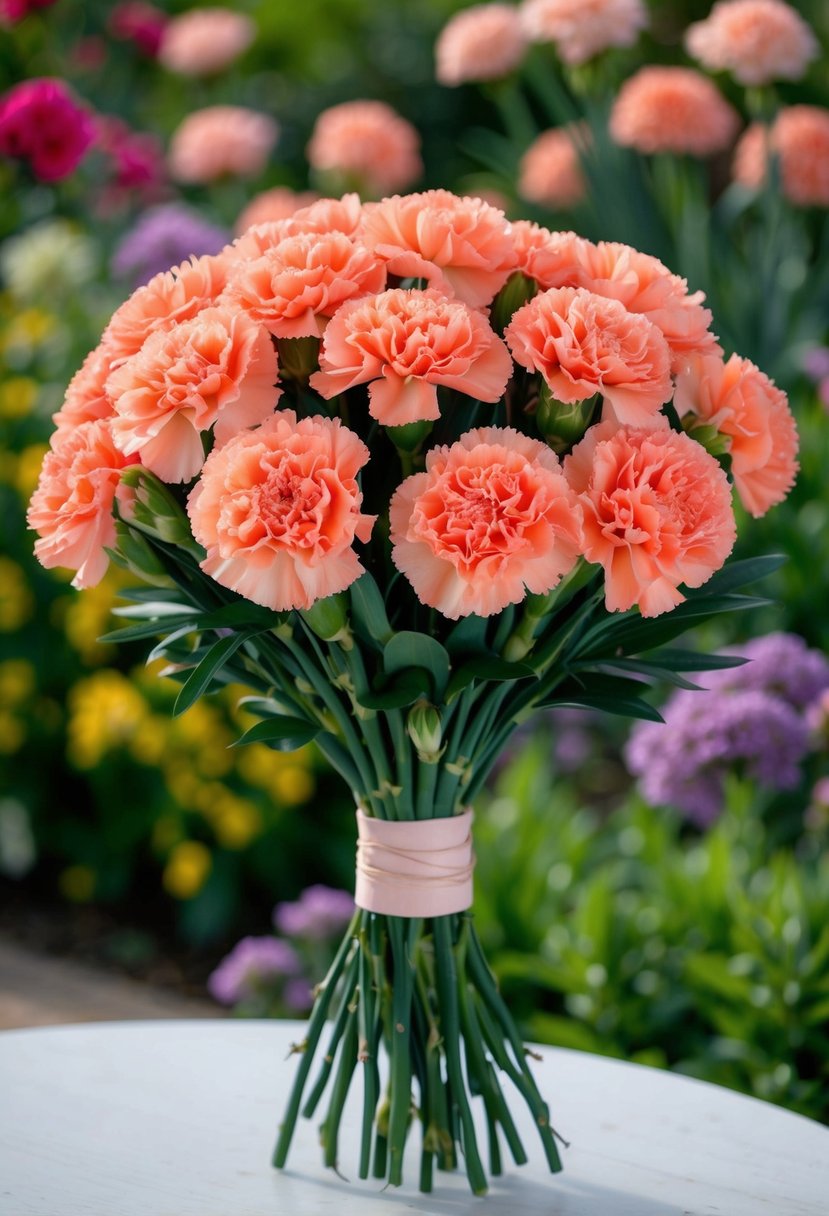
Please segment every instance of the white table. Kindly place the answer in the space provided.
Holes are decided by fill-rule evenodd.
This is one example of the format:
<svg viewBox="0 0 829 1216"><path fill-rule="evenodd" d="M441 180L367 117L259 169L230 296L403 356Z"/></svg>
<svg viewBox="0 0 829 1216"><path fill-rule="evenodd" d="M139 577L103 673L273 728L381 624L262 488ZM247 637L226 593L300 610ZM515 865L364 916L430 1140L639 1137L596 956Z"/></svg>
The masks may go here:
<svg viewBox="0 0 829 1216"><path fill-rule="evenodd" d="M286 1060L289 1044L302 1038L302 1024L279 1022L177 1021L105 1024L11 1031L0 1034L0 1213L4 1216L399 1216L404 1212L488 1216L747 1216L825 1216L829 1209L829 1130L793 1114L724 1089L646 1068L561 1049L544 1049L537 1076L558 1128L573 1144L564 1154L565 1172L553 1177L546 1172L540 1147L517 1100L512 1104L532 1162L494 1181L488 1200L472 1198L463 1175L435 1174L436 1190L426 1197L416 1191L419 1136L414 1132L407 1186L383 1191L377 1181L347 1183L321 1167L314 1126L300 1122L287 1170L280 1174L268 1166L273 1138L297 1060ZM357 1132L343 1128L341 1166L345 1175L356 1176ZM361 1097L356 1079L352 1112Z"/></svg>

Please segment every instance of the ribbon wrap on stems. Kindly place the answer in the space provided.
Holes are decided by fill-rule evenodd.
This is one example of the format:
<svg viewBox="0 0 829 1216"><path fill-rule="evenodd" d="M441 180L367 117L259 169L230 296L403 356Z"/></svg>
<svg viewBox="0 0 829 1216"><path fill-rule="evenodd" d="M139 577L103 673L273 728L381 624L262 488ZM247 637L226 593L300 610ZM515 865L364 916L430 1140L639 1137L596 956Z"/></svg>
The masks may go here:
<svg viewBox="0 0 829 1216"><path fill-rule="evenodd" d="M369 817L359 807L356 812L358 832L355 904L366 911L407 918L443 916L467 910L472 905L474 858L471 833L473 814L471 810L452 817L421 820L390 821Z"/></svg>

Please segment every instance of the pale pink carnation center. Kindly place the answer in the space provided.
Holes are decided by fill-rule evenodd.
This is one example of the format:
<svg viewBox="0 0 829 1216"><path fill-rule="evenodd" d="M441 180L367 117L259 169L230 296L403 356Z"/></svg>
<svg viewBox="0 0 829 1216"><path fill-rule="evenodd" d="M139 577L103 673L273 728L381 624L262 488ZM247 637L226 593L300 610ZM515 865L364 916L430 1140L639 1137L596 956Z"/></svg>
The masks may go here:
<svg viewBox="0 0 829 1216"><path fill-rule="evenodd" d="M313 169L322 174L336 174L363 191L376 196L408 187L422 175L423 167L419 151L420 138L415 128L389 106L379 101L359 100L345 103L322 112L317 119L307 150L308 160Z"/></svg>
<svg viewBox="0 0 829 1216"><path fill-rule="evenodd" d="M453 620L473 613L486 617L524 599L527 591L541 594L551 590L575 563L581 544L581 516L555 456L545 445L507 427L471 430L450 447L437 447L427 454L426 471L405 479L391 500L390 517L393 562L408 579L420 601Z"/></svg>
<svg viewBox="0 0 829 1216"><path fill-rule="evenodd" d="M394 197L364 207L362 240L387 262L389 271L401 277L426 278L432 286L457 297L474 308L488 305L506 281L517 262L509 225L503 212L476 198L461 198L445 190L433 190L421 193Z"/></svg>
<svg viewBox="0 0 829 1216"><path fill-rule="evenodd" d="M447 299L438 292L396 289L342 306L327 326L320 356L321 371L311 376L311 386L328 399L358 384L369 383L370 415L388 427L439 418L437 386L443 386L490 403L499 400L514 369L507 349L482 315L457 300Z"/></svg>
<svg viewBox="0 0 829 1216"><path fill-rule="evenodd" d="M670 66L649 66L641 69L624 83L614 103L610 118L610 133L615 142L647 155L665 152L707 157L728 148L741 125L739 116L710 80L690 68Z"/></svg>
<svg viewBox="0 0 829 1216"><path fill-rule="evenodd" d="M819 45L810 27L795 9L781 0L722 0L715 4L707 18L690 26L685 39L688 52L708 69L714 71L730 71L742 85L755 86L764 85L779 79L796 80L803 76L810 62L819 55Z"/></svg>
<svg viewBox="0 0 829 1216"><path fill-rule="evenodd" d="M605 573L605 600L608 611L624 611L638 604L643 616L652 617L671 610L685 599L678 586L698 587L723 565L735 542L736 531L728 479L716 460L687 435L669 429L635 430L606 422L592 428L564 461L564 472L584 511L584 554L588 561L603 565Z"/></svg>
<svg viewBox="0 0 829 1216"><path fill-rule="evenodd" d="M646 317L629 312L622 304L582 289L558 288L539 294L515 313L504 335L515 359L528 370L540 372L555 399L567 403L583 401L600 392L618 421L639 425L652 425L662 406L671 396L670 352L662 333Z"/></svg>
<svg viewBox="0 0 829 1216"><path fill-rule="evenodd" d="M647 8L640 0L525 0L520 9L522 22L529 37L536 42L553 42L560 57L567 64L580 65L610 47L625 47L633 45L648 22Z"/></svg>
<svg viewBox="0 0 829 1216"><path fill-rule="evenodd" d="M125 455L114 445L109 420L85 421L66 431L45 456L38 484L29 505L27 520L30 527L39 533L34 553L45 568L65 567L77 571L72 585L81 588L97 585L106 571L109 559L105 550L115 548L116 536L112 508L122 469L136 460Z"/></svg>
<svg viewBox="0 0 829 1216"><path fill-rule="evenodd" d="M793 486L797 471L798 440L796 426L785 394L751 362L735 354L726 363L715 356L693 358L677 380L675 404L681 418L690 411L702 424L712 426L728 438L732 477L741 502L753 516L759 517L784 500Z"/></svg>
<svg viewBox="0 0 829 1216"><path fill-rule="evenodd" d="M201 435L215 426L216 441L224 442L238 430L258 424L273 411L281 391L274 386L277 378L277 357L267 331L240 311L216 306L169 330L151 334L140 351L113 372L106 384L117 414L112 423L115 441L126 454L139 453L143 464L166 482L185 482L195 477L205 460Z"/></svg>
<svg viewBox="0 0 829 1216"><path fill-rule="evenodd" d="M555 128L541 133L522 156L519 167L518 194L525 199L553 209L567 209L576 205L584 198L586 187L579 154L579 145L586 133L576 128Z"/></svg>
<svg viewBox="0 0 829 1216"><path fill-rule="evenodd" d="M168 155L168 164L171 175L176 181L206 184L227 176L256 177L264 170L279 135L279 126L269 115L238 106L215 106L192 112L182 122L173 134Z"/></svg>
<svg viewBox="0 0 829 1216"><path fill-rule="evenodd" d="M519 65L525 54L527 43L517 8L511 4L490 3L471 6L454 15L442 30L435 47L437 80L445 86L456 86L468 81L480 81L498 79L508 74Z"/></svg>
<svg viewBox="0 0 829 1216"><path fill-rule="evenodd" d="M195 8L170 19L165 25L157 58L167 69L186 76L206 76L222 70L236 60L252 43L256 36L256 26L248 16L226 8L213 7L209 8Z"/></svg>
<svg viewBox="0 0 829 1216"><path fill-rule="evenodd" d="M236 436L208 456L199 482L190 494L188 508L195 537L208 551L201 568L219 583L258 603L278 611L309 607L317 600L345 590L364 570L352 546L355 539L368 541L375 517L361 513L362 495L355 477L370 456L364 444L338 420L315 416L297 421L294 411L279 411L259 428Z"/></svg>
<svg viewBox="0 0 829 1216"><path fill-rule="evenodd" d="M735 180L753 189L760 187L767 178L769 144L773 154L779 158L782 192L794 205L829 207L829 111L818 107L799 105L780 110L769 132L760 124L753 124L744 134L735 150L734 171Z"/></svg>

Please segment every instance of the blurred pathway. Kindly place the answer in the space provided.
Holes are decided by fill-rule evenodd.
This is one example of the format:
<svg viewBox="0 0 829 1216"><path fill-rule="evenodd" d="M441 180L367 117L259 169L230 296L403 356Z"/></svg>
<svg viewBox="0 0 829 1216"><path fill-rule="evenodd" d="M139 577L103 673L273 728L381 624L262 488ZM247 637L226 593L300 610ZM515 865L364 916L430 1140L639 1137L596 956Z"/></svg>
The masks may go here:
<svg viewBox="0 0 829 1216"><path fill-rule="evenodd" d="M221 1009L207 1000L193 999L155 988L124 976L112 975L83 964L32 951L4 938L0 938L0 1029L109 1020L216 1017L222 1015Z"/></svg>

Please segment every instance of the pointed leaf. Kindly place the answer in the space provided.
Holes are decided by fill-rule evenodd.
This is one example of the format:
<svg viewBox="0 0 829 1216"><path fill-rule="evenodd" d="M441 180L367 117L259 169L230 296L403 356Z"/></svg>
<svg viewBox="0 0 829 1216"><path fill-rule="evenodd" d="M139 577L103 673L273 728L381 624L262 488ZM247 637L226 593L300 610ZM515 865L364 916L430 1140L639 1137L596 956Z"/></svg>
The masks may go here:
<svg viewBox="0 0 829 1216"><path fill-rule="evenodd" d="M703 654L689 650L663 647L652 651L644 651L643 655L653 667L667 668L676 672L705 672L738 667L746 664L747 659L734 655Z"/></svg>
<svg viewBox="0 0 829 1216"><path fill-rule="evenodd" d="M368 709L381 710L403 708L411 704L419 698L430 693L432 681L429 672L421 668L413 668L399 673L392 681L379 690L360 692L358 699L359 703Z"/></svg>
<svg viewBox="0 0 829 1216"><path fill-rule="evenodd" d="M320 732L320 726L301 718L286 716L263 720L252 727L230 746L240 746L255 743L263 743L276 750L289 751L302 747L313 740Z"/></svg>
<svg viewBox="0 0 829 1216"><path fill-rule="evenodd" d="M393 631L389 622L383 598L375 581L367 572L354 582L349 589L355 629L376 649L381 650L392 636Z"/></svg>
<svg viewBox="0 0 829 1216"><path fill-rule="evenodd" d="M536 672L529 664L521 662L509 662L496 656L482 657L468 661L454 671L446 690L446 700L450 700L474 680L499 682L514 681L530 678L537 678Z"/></svg>
<svg viewBox="0 0 829 1216"><path fill-rule="evenodd" d="M210 646L206 654L191 673L179 693L173 709L173 715L178 716L191 706L208 688L223 666L252 635L251 631L241 631L221 639Z"/></svg>
<svg viewBox="0 0 829 1216"><path fill-rule="evenodd" d="M451 657L462 655L489 653L486 638L488 619L471 614L462 618L452 629L446 638L445 646Z"/></svg>
<svg viewBox="0 0 829 1216"><path fill-rule="evenodd" d="M433 683L433 695L437 701L443 698L450 675L450 658L445 648L429 635L411 631L403 631L395 634L385 646L383 652L383 663L386 673L390 675L399 672L404 672L412 668L422 668L428 671Z"/></svg>

